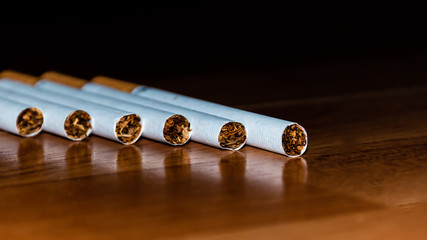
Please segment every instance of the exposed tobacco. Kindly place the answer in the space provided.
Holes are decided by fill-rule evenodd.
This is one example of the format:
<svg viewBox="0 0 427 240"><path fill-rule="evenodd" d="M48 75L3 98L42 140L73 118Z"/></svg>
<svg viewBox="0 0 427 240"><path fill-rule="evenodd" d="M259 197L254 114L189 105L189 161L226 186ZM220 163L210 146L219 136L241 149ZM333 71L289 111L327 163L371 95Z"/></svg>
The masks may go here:
<svg viewBox="0 0 427 240"><path fill-rule="evenodd" d="M191 131L190 126L188 119L181 115L175 115L169 118L168 118L165 124L163 131L163 133L165 140L172 144L178 145L179 144L183 144L187 142L189 140Z"/></svg>
<svg viewBox="0 0 427 240"><path fill-rule="evenodd" d="M218 137L218 141L221 147L228 149L236 149L243 145L246 141L246 131L244 125L240 123L236 122L229 122L222 127L220 133Z"/></svg>
<svg viewBox="0 0 427 240"><path fill-rule="evenodd" d="M85 111L77 110L70 114L66 119L64 125L64 129L68 137L75 140L80 140L86 138L92 128L91 123L91 119L90 115L86 112Z"/></svg>
<svg viewBox="0 0 427 240"><path fill-rule="evenodd" d="M19 115L16 122L18 133L22 136L26 136L37 132L42 128L43 122L43 115L40 109L39 109L35 107L31 107L22 111Z"/></svg>
<svg viewBox="0 0 427 240"><path fill-rule="evenodd" d="M282 143L285 153L291 156L296 156L301 155L302 151L303 150L307 143L307 137L302 127L297 124L292 124L285 128L285 129L282 136Z"/></svg>
<svg viewBox="0 0 427 240"><path fill-rule="evenodd" d="M118 140L123 143L130 144L137 140L142 130L141 119L138 115L134 114L128 114L130 115L123 116L116 124L116 135Z"/></svg>

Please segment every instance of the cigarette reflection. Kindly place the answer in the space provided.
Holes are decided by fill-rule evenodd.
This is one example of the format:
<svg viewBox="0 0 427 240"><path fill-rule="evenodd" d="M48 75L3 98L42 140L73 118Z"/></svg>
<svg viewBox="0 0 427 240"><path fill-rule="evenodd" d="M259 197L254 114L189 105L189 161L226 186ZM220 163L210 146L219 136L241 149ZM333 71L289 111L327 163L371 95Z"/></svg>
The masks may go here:
<svg viewBox="0 0 427 240"><path fill-rule="evenodd" d="M117 153L116 163L117 165L117 170L120 172L124 171L137 170L142 168L142 155L140 149L132 145L126 145L119 149Z"/></svg>
<svg viewBox="0 0 427 240"><path fill-rule="evenodd" d="M243 192L245 188L246 161L246 155L241 152L235 151L222 157L219 163L219 167L222 180L222 187L226 193L230 193Z"/></svg>
<svg viewBox="0 0 427 240"><path fill-rule="evenodd" d="M19 163L19 168L23 168L31 166L40 165L44 164L44 152L43 145L39 139L33 138L22 138L24 139L20 139L18 146L17 155Z"/></svg>
<svg viewBox="0 0 427 240"><path fill-rule="evenodd" d="M139 205L144 197L144 190L145 192L144 183L144 172L142 168L143 154L141 149L133 145L126 145L119 148L116 153L116 168L117 170L115 176L117 179L117 192L125 195L131 193L133 197L124 199L119 205L127 205L131 206L135 205Z"/></svg>
<svg viewBox="0 0 427 240"><path fill-rule="evenodd" d="M39 135L33 138L21 138L13 135L0 133L0 177L8 177L7 181L1 181L0 184L1 187L21 184L30 182L33 183L35 179L43 179L44 177L43 171L46 171L45 156L45 152L43 147L43 143Z"/></svg>
<svg viewBox="0 0 427 240"><path fill-rule="evenodd" d="M191 181L191 160L190 155L187 150L183 148L178 148L180 149L175 149L166 154L164 158L164 161L166 180L168 183L183 182L187 182Z"/></svg>
<svg viewBox="0 0 427 240"><path fill-rule="evenodd" d="M70 144L67 148L65 156L66 164L70 167L74 165L87 163L91 163L92 161L92 150L90 145L85 141L81 142L74 142Z"/></svg>
<svg viewBox="0 0 427 240"><path fill-rule="evenodd" d="M298 158L292 158L286 161L284 166L283 169L283 182L285 190L288 193L292 193L297 192L300 190L304 189L305 185L307 181L307 177L308 173L307 164L305 159L301 157L296 157Z"/></svg>
<svg viewBox="0 0 427 240"><path fill-rule="evenodd" d="M81 142L73 142L67 145L67 149L66 149L64 158L65 158L66 171L67 177L71 178L83 176L92 175L94 171L92 161L92 149L90 144L86 140Z"/></svg>

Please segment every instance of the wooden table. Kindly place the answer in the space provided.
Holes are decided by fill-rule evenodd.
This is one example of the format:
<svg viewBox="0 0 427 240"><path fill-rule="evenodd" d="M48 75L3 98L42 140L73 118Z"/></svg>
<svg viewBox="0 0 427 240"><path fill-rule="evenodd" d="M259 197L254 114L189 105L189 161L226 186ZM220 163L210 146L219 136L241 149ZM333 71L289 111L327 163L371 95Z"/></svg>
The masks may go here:
<svg viewBox="0 0 427 240"><path fill-rule="evenodd" d="M22 138L0 131L0 239L156 239L161 238L184 239L426 239L427 227L427 87L418 87L359 92L336 96L310 98L241 105L244 109L276 117L297 121L307 129L309 134L309 151L301 158L289 158L248 146L237 152L223 151L192 142L182 147L171 147L145 139L132 146L125 146L94 136L85 142L72 142L44 133L34 138Z"/></svg>

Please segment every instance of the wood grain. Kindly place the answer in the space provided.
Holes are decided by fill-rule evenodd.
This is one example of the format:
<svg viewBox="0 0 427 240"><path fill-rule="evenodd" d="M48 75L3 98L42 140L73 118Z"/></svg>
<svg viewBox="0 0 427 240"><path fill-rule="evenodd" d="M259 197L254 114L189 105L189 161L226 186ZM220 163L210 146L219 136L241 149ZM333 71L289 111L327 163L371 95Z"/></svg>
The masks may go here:
<svg viewBox="0 0 427 240"><path fill-rule="evenodd" d="M172 147L145 139L132 146L124 146L95 136L84 142L72 142L44 133L34 138L22 138L0 131L0 235L5 239L142 239L186 238L191 239L281 239L287 237L294 239L399 239L407 238L423 239L426 232L424 225L427 219L427 123L427 86L422 88L386 90L339 96L245 105L244 109L300 122L309 132L309 148L303 158L290 158L250 147L234 152L220 150L192 142L181 147Z"/></svg>

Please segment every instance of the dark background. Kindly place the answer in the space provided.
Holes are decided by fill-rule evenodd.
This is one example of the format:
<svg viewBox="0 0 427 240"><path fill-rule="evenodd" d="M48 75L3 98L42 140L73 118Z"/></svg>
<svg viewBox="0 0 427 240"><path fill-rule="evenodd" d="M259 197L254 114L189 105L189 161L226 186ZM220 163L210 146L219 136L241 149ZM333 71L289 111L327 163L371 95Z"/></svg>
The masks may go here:
<svg viewBox="0 0 427 240"><path fill-rule="evenodd" d="M426 66L427 34L425 20L417 18L395 15L386 17L348 16L345 12L339 15L284 12L280 9L270 10L216 10L205 8L159 8L140 11L131 11L114 14L107 13L95 16L89 11L80 15L67 14L54 16L43 14L29 18L4 18L0 24L2 31L0 42L2 47L0 62L0 69L12 69L30 74L39 75L48 70L54 70L88 79L99 74L154 86L219 102L234 105L302 98L338 95L362 91L390 88L415 87L423 85L427 76Z"/></svg>

